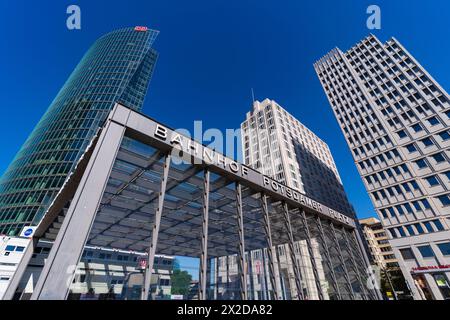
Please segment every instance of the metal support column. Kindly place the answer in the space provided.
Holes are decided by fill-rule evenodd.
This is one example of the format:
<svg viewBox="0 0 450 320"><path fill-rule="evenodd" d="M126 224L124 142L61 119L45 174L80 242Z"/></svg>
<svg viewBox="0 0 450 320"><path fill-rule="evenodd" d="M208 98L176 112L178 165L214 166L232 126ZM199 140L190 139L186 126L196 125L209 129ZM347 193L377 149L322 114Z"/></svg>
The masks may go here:
<svg viewBox="0 0 450 320"><path fill-rule="evenodd" d="M356 299L355 298L354 292L351 283L347 268L343 257L341 248L339 244L334 226L334 225L330 220L330 227L332 231L332 234L335 245L338 252L338 255L342 265L342 267L344 271L344 275L352 300Z"/></svg>
<svg viewBox="0 0 450 320"><path fill-rule="evenodd" d="M316 221L317 227L319 231L320 243L321 243L324 250L327 264L330 271L332 283L332 285L337 295L339 300L342 300L342 298L334 269L334 267L326 240L322 225L321 220L319 216L317 216Z"/></svg>
<svg viewBox="0 0 450 320"><path fill-rule="evenodd" d="M205 296L205 300L210 300L214 297L212 285L214 275L213 264L213 258L209 258L207 259L206 278L206 285Z"/></svg>
<svg viewBox="0 0 450 320"><path fill-rule="evenodd" d="M301 273L295 253L294 241L291 223L287 203L282 203L284 222L286 227L289 240L288 247L289 245L290 256L293 266L295 278L295 283L298 295L295 299L303 300L304 298L303 293Z"/></svg>
<svg viewBox="0 0 450 320"><path fill-rule="evenodd" d="M315 278L315 282L317 287L319 298L320 300L324 300L324 296L321 285L316 261L315 259L311 241L311 237L310 232L307 221L305 212L303 209L299 209L300 211L301 216L306 235L306 240L311 262L313 269L313 273Z"/></svg>
<svg viewBox="0 0 450 320"><path fill-rule="evenodd" d="M230 278L229 261L229 257L228 254L225 258L226 266L226 281L225 286L226 290L225 291L225 295L226 299L229 299L231 295L230 294Z"/></svg>
<svg viewBox="0 0 450 320"><path fill-rule="evenodd" d="M69 208L34 289L31 300L65 300L76 272L76 268L81 257L104 192L125 132L124 126L112 121L107 121L101 133L91 157L80 181L79 186L73 197ZM128 112L120 113L117 117L128 118Z"/></svg>
<svg viewBox="0 0 450 320"><path fill-rule="evenodd" d="M237 219L239 240L238 263L238 272L240 276L240 292L241 300L248 300L247 285L247 280L246 263L245 252L244 229L242 198L242 188L240 184L236 182L236 197Z"/></svg>
<svg viewBox="0 0 450 320"><path fill-rule="evenodd" d="M352 232L353 237L356 242L358 248L357 252L362 260L365 264L368 269L370 267L370 263L363 245L362 240L359 233L355 228ZM370 291L372 297L376 300L383 300L383 297L381 293L379 288L374 288L374 290ZM376 292L373 296L372 291Z"/></svg>
<svg viewBox="0 0 450 320"><path fill-rule="evenodd" d="M155 219L152 230L152 241L150 245L145 273L143 289L141 293L141 300L147 300L150 290L151 279L153 268L157 245L162 214L163 209L167 183L171 160L171 155L167 154L165 157L165 161L162 176L160 190L158 197L158 206L155 213Z"/></svg>
<svg viewBox="0 0 450 320"><path fill-rule="evenodd" d="M247 287L248 299L251 300L257 300L255 299L254 274L254 265L253 258L251 252L247 252L249 253L246 253L247 268L247 272L248 278Z"/></svg>
<svg viewBox="0 0 450 320"><path fill-rule="evenodd" d="M267 202L267 197L263 194L261 194L261 202L263 213L263 218L264 230L266 235L266 239L268 254L268 261L269 273L270 281L274 299L278 301L278 295L279 289L277 283L275 279L275 268L274 264L275 256L272 238L270 219ZM262 253L264 256L264 251Z"/></svg>
<svg viewBox="0 0 450 320"><path fill-rule="evenodd" d="M365 264L366 268L369 268L370 266L369 258L367 257L366 252L362 243L362 241L357 230L355 228L352 232L352 236L356 243L357 250L356 251L358 254L360 260ZM369 291L371 297L376 300L383 300L383 296L381 293L379 288L374 288L373 290ZM375 294L372 293L375 292Z"/></svg>
<svg viewBox="0 0 450 320"><path fill-rule="evenodd" d="M199 290L199 300L206 300L206 290L207 274L208 244L208 233L209 211L209 200L210 178L210 172L206 168L204 172L203 203L203 209L202 230L200 267Z"/></svg>
<svg viewBox="0 0 450 320"><path fill-rule="evenodd" d="M2 300L12 300L26 270L28 266L29 262L32 258L35 249L39 239L33 237L28 244L23 254L19 264L18 263L17 268L13 275L3 296Z"/></svg>
<svg viewBox="0 0 450 320"><path fill-rule="evenodd" d="M259 249L261 250L262 264L263 267L261 277L262 295L262 299L264 300L268 300L272 299L270 297L268 285L267 280L267 276L266 258L266 254L265 249Z"/></svg>
<svg viewBox="0 0 450 320"><path fill-rule="evenodd" d="M385 272L383 273L385 274L390 286L394 296L394 300L399 300L398 297L398 296L392 282L392 280L389 274L389 271L390 270L382 268L384 269L381 269L381 272Z"/></svg>
<svg viewBox="0 0 450 320"><path fill-rule="evenodd" d="M276 258L277 262L278 278L280 283L279 288L280 286L280 292L281 296L280 299L285 300L286 300L286 289L284 283L284 278L282 272L279 253L279 247L276 247Z"/></svg>
<svg viewBox="0 0 450 320"><path fill-rule="evenodd" d="M219 278L219 267L218 262L219 264L219 259L220 258L216 257L214 259L214 264L215 268L214 273L215 271L214 278L215 278L214 285L214 300L216 300L218 299L219 283L218 284Z"/></svg>
<svg viewBox="0 0 450 320"><path fill-rule="evenodd" d="M365 300L369 297L368 296L365 285L364 284L355 259L351 246L347 236L345 228L342 225L341 232L343 233L343 237L345 241L352 265L354 271L361 288L363 295L362 295L364 300Z"/></svg>

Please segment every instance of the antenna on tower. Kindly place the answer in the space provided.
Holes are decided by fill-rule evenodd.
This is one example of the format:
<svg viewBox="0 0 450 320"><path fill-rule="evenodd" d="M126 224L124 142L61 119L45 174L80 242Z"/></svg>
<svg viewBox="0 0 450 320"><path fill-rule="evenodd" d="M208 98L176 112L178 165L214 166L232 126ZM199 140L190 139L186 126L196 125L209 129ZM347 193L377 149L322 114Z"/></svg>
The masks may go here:
<svg viewBox="0 0 450 320"><path fill-rule="evenodd" d="M255 101L254 92L253 88L251 88L252 98L252 103L256 102Z"/></svg>

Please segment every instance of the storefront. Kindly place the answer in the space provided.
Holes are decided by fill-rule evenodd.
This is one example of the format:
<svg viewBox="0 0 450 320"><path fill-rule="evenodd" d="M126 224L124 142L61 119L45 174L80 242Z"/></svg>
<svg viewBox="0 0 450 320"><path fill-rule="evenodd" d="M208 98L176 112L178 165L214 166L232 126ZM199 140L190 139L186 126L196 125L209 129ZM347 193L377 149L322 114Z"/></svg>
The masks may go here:
<svg viewBox="0 0 450 320"><path fill-rule="evenodd" d="M411 269L411 273L415 283L416 287L422 296L424 300L433 300L437 298L433 294L428 281L431 280L433 285L435 284L445 300L450 299L450 283L449 279L447 275L450 271L450 265L433 265L435 266L416 267Z"/></svg>

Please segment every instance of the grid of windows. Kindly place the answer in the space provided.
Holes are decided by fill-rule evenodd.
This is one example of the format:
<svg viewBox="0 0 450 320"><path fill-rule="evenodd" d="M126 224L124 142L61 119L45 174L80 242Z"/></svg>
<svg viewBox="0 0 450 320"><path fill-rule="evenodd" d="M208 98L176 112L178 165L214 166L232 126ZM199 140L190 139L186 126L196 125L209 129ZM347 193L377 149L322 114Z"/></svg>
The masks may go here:
<svg viewBox="0 0 450 320"><path fill-rule="evenodd" d="M448 216L450 184L446 173L450 169L449 116L450 100L448 95L401 45L394 37L383 44L375 36L370 35L344 53L336 48L315 63L315 69L353 155L366 187L385 227L403 225L391 229L392 237L401 237L448 230L447 219L437 220L440 227L411 222L427 220L437 216Z"/></svg>
<svg viewBox="0 0 450 320"><path fill-rule="evenodd" d="M0 234L17 235L24 226L38 222L80 157L116 102L120 102L133 109L141 110L157 57L157 53L151 47L159 32L151 30L138 31L133 28L124 28L103 36L91 47L71 75L18 153L0 181Z"/></svg>
<svg viewBox="0 0 450 320"><path fill-rule="evenodd" d="M337 120L352 152L354 160L368 192L384 227L388 232L394 251L400 253L397 258L404 261L402 269L405 273L424 263L423 259L433 259L432 254L438 254L433 245L426 246L427 242L431 242L435 239L450 239L450 183L448 175L450 168L450 96L394 37L382 44L374 35L370 35L355 45L345 53L336 48L315 63L314 67ZM422 247L416 252L401 245L408 241L419 242ZM448 252L448 244L440 244L434 240L434 244L443 248L444 252ZM415 283L410 281L409 286L414 289ZM398 239L396 238L415 237L412 239Z"/></svg>
<svg viewBox="0 0 450 320"><path fill-rule="evenodd" d="M353 216L353 209L348 200L328 145L274 101L267 99L261 102L255 100L252 112L247 113L246 119L241 126L244 163L265 174L289 186L302 192L334 209Z"/></svg>
<svg viewBox="0 0 450 320"><path fill-rule="evenodd" d="M439 218L433 220L423 221L411 224L407 224L392 228L388 229L393 238L396 238L410 236L414 236L423 234L436 232L445 230L443 225Z"/></svg>

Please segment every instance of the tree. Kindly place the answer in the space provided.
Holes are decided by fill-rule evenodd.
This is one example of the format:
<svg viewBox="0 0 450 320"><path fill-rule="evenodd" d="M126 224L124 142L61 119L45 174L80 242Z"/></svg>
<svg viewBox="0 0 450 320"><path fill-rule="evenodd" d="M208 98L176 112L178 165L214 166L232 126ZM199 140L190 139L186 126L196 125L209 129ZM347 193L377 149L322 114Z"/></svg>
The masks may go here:
<svg viewBox="0 0 450 320"><path fill-rule="evenodd" d="M178 259L174 259L173 266L173 270L179 270L181 269L179 260Z"/></svg>
<svg viewBox="0 0 450 320"><path fill-rule="evenodd" d="M178 269L176 269L171 276L171 293L173 294L182 295L186 296L189 292L190 284L192 280L192 276L186 271L182 271Z"/></svg>

